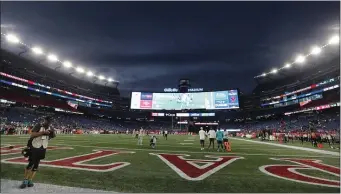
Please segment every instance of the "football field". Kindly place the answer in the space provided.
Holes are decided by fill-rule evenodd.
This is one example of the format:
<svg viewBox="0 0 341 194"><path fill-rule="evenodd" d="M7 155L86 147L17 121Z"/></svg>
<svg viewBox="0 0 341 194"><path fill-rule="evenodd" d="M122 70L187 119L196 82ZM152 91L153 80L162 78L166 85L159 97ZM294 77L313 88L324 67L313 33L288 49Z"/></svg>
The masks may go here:
<svg viewBox="0 0 341 194"><path fill-rule="evenodd" d="M173 193L184 192L199 193L208 192L212 193L263 192L276 193L283 192L306 193L310 192L315 193L325 192L340 193L340 157L338 151L326 150L333 153L321 153L276 146L237 139L230 140L232 145L232 152L217 152L216 148L207 150L208 140L204 151L200 151L199 140L197 136L177 135L170 135L166 141L161 135L157 142L156 150L149 147L149 138L145 135L142 146L137 146L137 140L131 135L59 135L49 143L50 148L47 152L46 159L42 161L34 182L66 186L121 192L134 192ZM27 142L29 136L1 136L1 179L23 180L23 170L27 163L20 153L22 148ZM301 147L310 147L307 143Z"/></svg>

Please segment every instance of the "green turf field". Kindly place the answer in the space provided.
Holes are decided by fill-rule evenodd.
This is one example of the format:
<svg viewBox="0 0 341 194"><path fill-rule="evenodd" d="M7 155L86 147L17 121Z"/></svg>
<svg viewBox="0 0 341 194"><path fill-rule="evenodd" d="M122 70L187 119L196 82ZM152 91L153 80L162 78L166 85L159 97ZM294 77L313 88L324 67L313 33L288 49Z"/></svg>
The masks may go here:
<svg viewBox="0 0 341 194"><path fill-rule="evenodd" d="M214 150L200 150L198 137L169 135L168 140L159 137L156 150L149 147L149 137L144 137L144 146L137 146L137 140L130 135L60 135L50 141L50 146L70 147L74 149L49 150L45 161L50 161L64 158L93 153L93 150L115 150L136 153L122 153L115 155L111 155L84 162L84 164L103 165L122 161L127 166L111 171L103 172L74 169L58 168L54 166L41 166L35 178L35 182L47 183L67 186L88 188L121 192L158 192L162 193L187 192L218 192L222 193L237 192L267 192L271 193L286 192L316 193L323 192L340 192L339 184L340 176L339 168L340 164L339 156L330 155L260 144L232 139L232 152L218 152ZM5 179L22 180L24 164L4 163L8 158L21 157L20 153L8 155L2 153L1 176ZM288 161L270 159L273 158L317 159L322 161L329 170L323 171ZM272 176L264 172L264 165L276 165L271 172L286 175L286 171L281 170L281 166L294 165L302 169L296 169L297 174L290 180ZM28 137L20 136L1 136L2 147L8 145L22 145L26 144ZM230 160L226 166L210 162L217 158L205 158L206 155L220 157L227 156L244 157L234 161ZM188 180L185 175L192 176L205 171L205 166L217 164L215 173L207 173L198 180ZM303 174L314 184L315 179L319 180L319 185L292 181ZM182 176L168 165L179 166L182 171ZM177 156L173 157L167 154L187 154L182 158ZM163 161L159 156L151 154L163 153ZM167 157L174 158L167 161ZM200 160L188 160L186 159L202 159Z"/></svg>

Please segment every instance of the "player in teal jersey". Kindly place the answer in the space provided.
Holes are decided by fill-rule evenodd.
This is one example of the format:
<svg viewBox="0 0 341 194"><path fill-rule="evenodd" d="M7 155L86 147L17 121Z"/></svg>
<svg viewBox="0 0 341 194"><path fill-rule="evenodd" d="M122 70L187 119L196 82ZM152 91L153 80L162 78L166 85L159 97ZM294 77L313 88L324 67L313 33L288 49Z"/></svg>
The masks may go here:
<svg viewBox="0 0 341 194"><path fill-rule="evenodd" d="M223 150L224 149L223 146L223 141L224 135L223 131L222 131L218 129L216 133L216 138L218 146L218 151L217 149L218 153L220 150L220 146Z"/></svg>

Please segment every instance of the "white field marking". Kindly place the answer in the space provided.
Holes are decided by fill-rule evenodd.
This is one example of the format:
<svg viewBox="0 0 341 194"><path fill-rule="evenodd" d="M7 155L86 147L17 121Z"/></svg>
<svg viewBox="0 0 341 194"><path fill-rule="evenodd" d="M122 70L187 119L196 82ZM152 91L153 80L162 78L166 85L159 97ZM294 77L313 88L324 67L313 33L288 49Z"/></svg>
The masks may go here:
<svg viewBox="0 0 341 194"><path fill-rule="evenodd" d="M89 189L73 187L70 187L57 185L49 184L36 183L35 182L34 187L24 189L20 189L19 186L21 183L21 181L11 180L5 179L1 179L1 192L4 193L21 193L30 194L45 193L116 193L118 192Z"/></svg>
<svg viewBox="0 0 341 194"><path fill-rule="evenodd" d="M300 155L296 154L292 155L288 154L284 154L280 155L276 154L269 154L253 153L233 152L228 152L230 153L222 152L205 152L185 151L165 150L154 150L148 149L128 148L117 148L101 146L90 146L74 144L68 144L69 147L76 147L95 148L99 148L115 150L127 150L148 151L152 151L156 152L163 151L170 153L208 153L213 154L211 153L222 155L241 155L262 156L269 156L290 157L298 157L323 158L339 158L339 156L319 155ZM61 146L65 146L65 144L61 144L54 142L52 142L48 145L54 146L58 145ZM167 147L174 147L185 148L187 147L194 148L194 146L187 146L183 145L185 146L164 146ZM19 142L7 142L6 145L11 144L23 144L25 143ZM270 149L263 149L264 151L268 150L272 150Z"/></svg>
<svg viewBox="0 0 341 194"><path fill-rule="evenodd" d="M253 146L250 147L254 141L251 140L251 142L247 144L245 145L247 146L241 145L236 146L238 147L234 147L234 149L239 150L245 150L264 151L286 151L290 150L290 146L289 148L287 147L278 148L268 147L268 145L264 145L264 147L262 148L260 148ZM196 147L192 145L195 143L189 143L183 142L185 143L178 143L182 146L177 146L173 144L175 143L167 144L158 144L158 147L163 147L182 148L192 148ZM127 141L119 142L100 141L96 141L96 143L111 143L115 145L132 145L131 142L125 142ZM74 142L71 143L93 143L93 141L89 140L78 140ZM65 143L66 140L57 139L55 140L51 140L50 144L53 143ZM19 142L15 142L5 143L8 144L20 144L24 143L21 141L17 141Z"/></svg>
<svg viewBox="0 0 341 194"><path fill-rule="evenodd" d="M103 158L115 155L117 155L120 153L113 153L106 155L88 159L87 160L83 160L78 162L74 162L73 164L81 166L105 166L117 164L123 164L109 169L104 170L90 169L78 167L70 167L62 166L51 164L40 164L40 166L53 167L58 168L69 169L82 170L96 172L108 172L116 170L127 166L131 164L128 162L116 162L108 164L85 164L83 163L87 162ZM86 156L94 154L100 153L103 151L94 150L92 150L96 152L86 154L73 156L59 159L48 161L46 162L53 162L60 161L68 159L76 158L77 157ZM20 157L12 158L5 159L1 160L1 163L14 164L26 165L25 163L19 162L12 162L7 160L19 159L23 157L21 155ZM131 152L127 151L129 152L121 152L124 153L134 153L136 152ZM102 150L105 151L109 151L107 150Z"/></svg>
<svg viewBox="0 0 341 194"><path fill-rule="evenodd" d="M321 158L326 158L324 157L331 158L338 158L340 157L329 156L325 156L317 155L319 156L309 155L288 155L266 154L262 154L254 153L256 154L244 153L238 153L236 152L232 153L212 152L202 152L188 151L184 151L166 150L161 150L147 149L143 149L125 148L117 148L109 147L93 146L75 145L69 145L70 147L74 146L75 147L82 147L99 148L115 150L130 150L141 151L145 151L152 152L150 151L157 152L162 152L162 151L170 153L204 153L213 154L211 153L222 155L242 155L261 156L271 156L294 157L302 157ZM65 144L53 144L56 145L61 145L65 146Z"/></svg>
<svg viewBox="0 0 341 194"><path fill-rule="evenodd" d="M280 147L289 148L293 149L306 151L319 153L324 154L336 156L340 156L340 153L336 152L329 151L325 150L320 150L309 148L294 146L290 145L286 145L278 144L267 142L261 142L252 140L248 140L236 138L231 138L231 139L250 142L261 144L262 144Z"/></svg>
<svg viewBox="0 0 341 194"><path fill-rule="evenodd" d="M271 154L264 154L256 153L252 154L248 153L232 152L227 153L225 152L208 152L202 151L204 152L187 151L183 151L165 150L160 150L144 149L124 148L118 148L99 146L92 146L78 145L75 144L71 145L67 145L70 147L76 147L95 148L103 149L120 150L130 150L141 151L158 152L177 153L195 153L193 154L199 153L197 154L205 153L212 154L212 153L220 155L241 155L260 156L269 156L288 157L297 157L320 158L335 158L339 159L339 157L331 156L325 155L327 156L315 155L291 155L287 154L283 155ZM53 146L59 145L61 146L65 146L65 144L57 144L55 142ZM176 146L179 147L187 147L185 146Z"/></svg>
<svg viewBox="0 0 341 194"><path fill-rule="evenodd" d="M183 140L186 141L195 141L193 140L189 140L191 139L187 140Z"/></svg>
<svg viewBox="0 0 341 194"><path fill-rule="evenodd" d="M265 148L261 149L253 146L254 147L247 147L243 146L239 147L239 146L234 149L239 150L246 150L263 151L282 151L289 148L279 148L281 149L275 148ZM192 145L195 143L178 143L182 145L180 146L175 146L174 144L158 145L158 147L163 147L180 148L194 148L196 147ZM60 143L60 145L64 145L65 141L63 140L57 140L59 141L55 141L48 143L50 144L54 143L55 144ZM133 145L130 143L117 143L116 141L115 145ZM9 142L11 143L5 143L9 145L9 144L13 145L14 144L23 144L23 142ZM83 143L88 143L86 142L93 143L90 141L83 141ZM110 142L96 142L99 143L112 143ZM74 145L72 144L67 144L70 145ZM73 142L76 143L77 143L78 142ZM74 144L76 145L78 144ZM199 146L199 143L198 144Z"/></svg>

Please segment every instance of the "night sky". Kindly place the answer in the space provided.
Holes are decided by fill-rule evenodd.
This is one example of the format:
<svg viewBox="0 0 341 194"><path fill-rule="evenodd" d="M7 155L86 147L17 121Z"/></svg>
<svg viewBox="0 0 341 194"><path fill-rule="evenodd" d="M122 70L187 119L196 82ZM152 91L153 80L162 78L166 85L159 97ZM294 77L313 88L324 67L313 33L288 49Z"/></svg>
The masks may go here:
<svg viewBox="0 0 341 194"><path fill-rule="evenodd" d="M163 88L176 87L180 78L187 78L191 79L193 87L202 87L209 90L218 89L240 88L244 92L249 93L256 85L253 77L274 67L279 67L290 61L299 53L306 52L312 44L325 44L329 36L339 32L340 2L1 2L1 21L2 29L11 30L20 36L25 43L38 44L45 48L53 49L61 59L69 59L104 75L120 81L119 89L125 93L132 90L139 91L163 91Z"/></svg>

